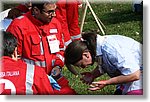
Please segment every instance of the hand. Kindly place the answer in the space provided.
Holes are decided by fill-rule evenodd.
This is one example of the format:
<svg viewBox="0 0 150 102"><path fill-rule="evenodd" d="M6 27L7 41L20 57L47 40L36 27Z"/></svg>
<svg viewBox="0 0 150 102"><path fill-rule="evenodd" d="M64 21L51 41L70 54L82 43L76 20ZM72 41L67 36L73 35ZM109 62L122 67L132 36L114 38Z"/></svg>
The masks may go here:
<svg viewBox="0 0 150 102"><path fill-rule="evenodd" d="M58 76L58 74L59 76L61 72L61 68L58 66L57 66L53 68L51 72L52 77L54 78Z"/></svg>
<svg viewBox="0 0 150 102"><path fill-rule="evenodd" d="M104 81L92 82L92 84L90 86L89 90L94 91L102 89L106 86L106 80L102 80Z"/></svg>
<svg viewBox="0 0 150 102"><path fill-rule="evenodd" d="M89 84L91 84L94 80L94 75L93 77L92 73L88 72L83 72L85 73L81 73L82 77L80 80L84 83Z"/></svg>

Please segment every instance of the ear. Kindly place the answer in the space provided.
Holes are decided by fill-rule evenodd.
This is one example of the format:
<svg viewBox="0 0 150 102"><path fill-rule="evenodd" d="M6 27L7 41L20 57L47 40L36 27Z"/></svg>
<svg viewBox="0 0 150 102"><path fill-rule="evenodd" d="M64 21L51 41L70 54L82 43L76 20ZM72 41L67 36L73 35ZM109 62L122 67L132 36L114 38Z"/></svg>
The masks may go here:
<svg viewBox="0 0 150 102"><path fill-rule="evenodd" d="M90 55L89 51L84 51L86 52L83 52L82 58L84 55L87 59L88 57L89 59Z"/></svg>
<svg viewBox="0 0 150 102"><path fill-rule="evenodd" d="M12 59L16 60L17 61L18 60L17 47L15 47L15 49L12 55Z"/></svg>

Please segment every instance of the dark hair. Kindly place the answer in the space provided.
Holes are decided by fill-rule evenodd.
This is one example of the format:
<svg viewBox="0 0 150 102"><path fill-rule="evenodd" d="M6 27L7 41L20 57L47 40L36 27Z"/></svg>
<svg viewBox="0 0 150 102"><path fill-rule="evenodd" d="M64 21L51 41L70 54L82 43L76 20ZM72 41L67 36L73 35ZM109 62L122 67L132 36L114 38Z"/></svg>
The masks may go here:
<svg viewBox="0 0 150 102"><path fill-rule="evenodd" d="M73 69L71 65L73 65L77 62L82 59L82 55L85 50L88 50L86 43L82 41L78 40L71 42L67 47L64 54L65 60L65 64L66 66L69 70L70 71L74 74L77 74L75 70Z"/></svg>
<svg viewBox="0 0 150 102"><path fill-rule="evenodd" d="M14 19L18 17L21 16L21 11L17 8L10 8L12 9L8 12L8 16L5 18Z"/></svg>
<svg viewBox="0 0 150 102"><path fill-rule="evenodd" d="M3 56L7 56L11 57L11 55L12 55L14 51L17 46L17 41L16 37L9 32L2 31L3 40L2 49L2 54Z"/></svg>
<svg viewBox="0 0 150 102"><path fill-rule="evenodd" d="M74 69L72 66L73 65L79 61L82 60L82 56L83 52L87 50L90 51L92 57L92 61L94 64L96 53L96 39L97 35L94 33L86 33L82 35L83 39L83 41L79 40L71 42L66 49L64 54L65 60L65 64L69 71L70 71L74 74L76 75L78 74Z"/></svg>
<svg viewBox="0 0 150 102"><path fill-rule="evenodd" d="M41 11L43 10L45 4L50 4L48 3L53 4L57 1L51 0L52 1L48 0L42 0L40 1L33 1L32 4L32 10L35 6L36 7Z"/></svg>
<svg viewBox="0 0 150 102"><path fill-rule="evenodd" d="M92 32L87 32L83 34L82 35L83 40L84 39L87 44L88 49L90 52L92 57L92 61L94 64L96 53L96 48L97 42L96 44L97 39L96 41L97 37L97 34Z"/></svg>

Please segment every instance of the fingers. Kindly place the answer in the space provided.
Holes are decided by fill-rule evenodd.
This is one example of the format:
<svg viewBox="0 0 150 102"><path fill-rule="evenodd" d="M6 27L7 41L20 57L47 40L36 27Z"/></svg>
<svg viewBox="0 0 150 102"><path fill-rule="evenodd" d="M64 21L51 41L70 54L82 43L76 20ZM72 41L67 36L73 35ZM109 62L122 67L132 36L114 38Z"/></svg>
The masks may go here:
<svg viewBox="0 0 150 102"><path fill-rule="evenodd" d="M100 84L98 85L104 84L105 85L106 84L106 80L100 80L102 81L92 82L92 84Z"/></svg>
<svg viewBox="0 0 150 102"><path fill-rule="evenodd" d="M98 87L98 84L92 84L94 83L90 84L90 86L91 88Z"/></svg>
<svg viewBox="0 0 150 102"><path fill-rule="evenodd" d="M94 91L102 89L106 86L106 81L104 80L105 81L92 82L92 84L90 84L90 88L88 88L89 90Z"/></svg>
<svg viewBox="0 0 150 102"><path fill-rule="evenodd" d="M104 85L100 85L96 84L95 87L92 83L90 86L90 88L88 88L89 90L94 91L102 89L106 86Z"/></svg>
<svg viewBox="0 0 150 102"><path fill-rule="evenodd" d="M92 88L88 88L89 90L94 91L101 89L98 87L94 87Z"/></svg>

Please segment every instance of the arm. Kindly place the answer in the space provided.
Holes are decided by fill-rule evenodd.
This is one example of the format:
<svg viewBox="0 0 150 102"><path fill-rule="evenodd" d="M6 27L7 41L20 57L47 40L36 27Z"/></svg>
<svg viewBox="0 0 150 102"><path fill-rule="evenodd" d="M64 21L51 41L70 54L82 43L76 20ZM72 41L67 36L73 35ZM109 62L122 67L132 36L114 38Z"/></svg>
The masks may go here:
<svg viewBox="0 0 150 102"><path fill-rule="evenodd" d="M122 75L112 78L110 78L110 79L106 81L106 85L117 84L121 84L135 81L140 79L140 72L141 74L140 70L137 71L131 74L127 75Z"/></svg>
<svg viewBox="0 0 150 102"><path fill-rule="evenodd" d="M35 76L34 82L35 80L35 83L33 87L34 93L35 94L43 95L54 94L53 89L51 85L47 75L43 69L39 67L36 67L35 73L34 78Z"/></svg>

